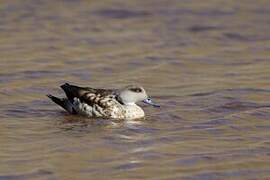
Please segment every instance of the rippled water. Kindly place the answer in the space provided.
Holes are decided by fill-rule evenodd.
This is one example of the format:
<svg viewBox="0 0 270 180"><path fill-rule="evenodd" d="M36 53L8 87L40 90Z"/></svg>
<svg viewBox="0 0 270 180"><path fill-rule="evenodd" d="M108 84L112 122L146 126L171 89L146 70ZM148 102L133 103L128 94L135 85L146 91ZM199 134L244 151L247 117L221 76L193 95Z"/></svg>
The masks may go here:
<svg viewBox="0 0 270 180"><path fill-rule="evenodd" d="M223 179L231 178L262 179L270 176L270 35L270 4L268 0L253 1L213 0L203 1L195 0L167 1L163 0L131 1L116 0L96 1L55 1L27 0L25 1L1 1L0 8L0 139L0 179L164 179ZM45 97L46 93L62 94L58 86L65 82L96 87L115 88L134 83L141 83L158 103L162 105L161 109L143 106L148 116L142 121L125 121L115 122L90 119L68 115Z"/></svg>

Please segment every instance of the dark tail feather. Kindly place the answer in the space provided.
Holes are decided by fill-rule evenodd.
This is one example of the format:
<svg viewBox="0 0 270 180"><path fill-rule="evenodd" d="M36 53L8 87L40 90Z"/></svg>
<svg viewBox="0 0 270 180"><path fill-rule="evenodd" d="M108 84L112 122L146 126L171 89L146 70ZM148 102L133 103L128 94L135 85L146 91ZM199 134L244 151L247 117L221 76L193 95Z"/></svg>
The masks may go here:
<svg viewBox="0 0 270 180"><path fill-rule="evenodd" d="M49 98L54 102L63 108L66 109L65 106L65 101L62 99L56 97L50 94L48 94L47 97Z"/></svg>
<svg viewBox="0 0 270 180"><path fill-rule="evenodd" d="M67 99L62 99L54 96L50 94L49 94L46 96L52 100L52 101L60 106L70 113L75 114L76 114L76 112L72 107L68 101Z"/></svg>
<svg viewBox="0 0 270 180"><path fill-rule="evenodd" d="M67 97L70 101L73 101L73 98L78 96L75 95L76 90L75 92L74 89L75 88L71 85L67 83L64 84L60 86L64 91Z"/></svg>
<svg viewBox="0 0 270 180"><path fill-rule="evenodd" d="M82 96L85 92L85 89L81 87L76 86L68 84L69 83L66 83L60 86L64 91L68 99L72 102L74 97L78 97L78 98Z"/></svg>

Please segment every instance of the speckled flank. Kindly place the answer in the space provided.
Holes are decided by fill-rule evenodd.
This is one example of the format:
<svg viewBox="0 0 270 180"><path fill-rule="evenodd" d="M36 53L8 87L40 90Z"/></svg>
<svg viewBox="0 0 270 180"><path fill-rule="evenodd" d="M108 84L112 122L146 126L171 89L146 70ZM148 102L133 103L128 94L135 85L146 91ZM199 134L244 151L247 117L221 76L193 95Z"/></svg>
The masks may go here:
<svg viewBox="0 0 270 180"><path fill-rule="evenodd" d="M85 103L81 102L78 98L74 98L73 107L75 109L78 114L83 115L89 117L106 117L120 119L132 119L143 118L145 114L143 110L138 106L136 104L132 105L122 105L115 100L111 99L110 100L110 101L102 101L107 102L107 106L103 107L97 104L94 104L91 106Z"/></svg>
<svg viewBox="0 0 270 180"><path fill-rule="evenodd" d="M103 117L116 118L123 119L126 117L124 107L122 107L122 105L115 100L107 98L101 99L99 102L103 103L102 104L98 103L90 105L89 105L86 103L80 101L80 99L76 98L74 98L73 106L77 113L85 116L92 117Z"/></svg>

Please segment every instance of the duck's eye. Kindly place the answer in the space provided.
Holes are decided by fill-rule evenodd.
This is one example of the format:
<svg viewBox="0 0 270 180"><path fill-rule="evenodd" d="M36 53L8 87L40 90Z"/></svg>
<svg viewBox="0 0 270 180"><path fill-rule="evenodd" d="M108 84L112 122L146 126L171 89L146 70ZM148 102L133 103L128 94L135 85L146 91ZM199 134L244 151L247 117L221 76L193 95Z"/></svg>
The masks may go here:
<svg viewBox="0 0 270 180"><path fill-rule="evenodd" d="M142 89L140 88L130 88L131 91L139 93L140 92L142 92Z"/></svg>

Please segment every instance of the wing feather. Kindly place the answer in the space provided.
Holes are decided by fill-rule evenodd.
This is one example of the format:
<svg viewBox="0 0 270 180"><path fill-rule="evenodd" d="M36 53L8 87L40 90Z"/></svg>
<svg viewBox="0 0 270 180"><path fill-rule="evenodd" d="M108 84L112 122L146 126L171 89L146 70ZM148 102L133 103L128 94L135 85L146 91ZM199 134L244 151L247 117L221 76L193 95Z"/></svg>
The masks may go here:
<svg viewBox="0 0 270 180"><path fill-rule="evenodd" d="M64 91L68 99L72 102L73 102L74 98L79 98L81 102L83 102L89 105L89 106L93 106L95 104L99 105L101 107L108 107L108 104L106 100L104 99L108 98L106 99L112 98L116 96L116 90L110 89L96 89L89 87L82 87L71 85L67 83L64 84L60 86Z"/></svg>

